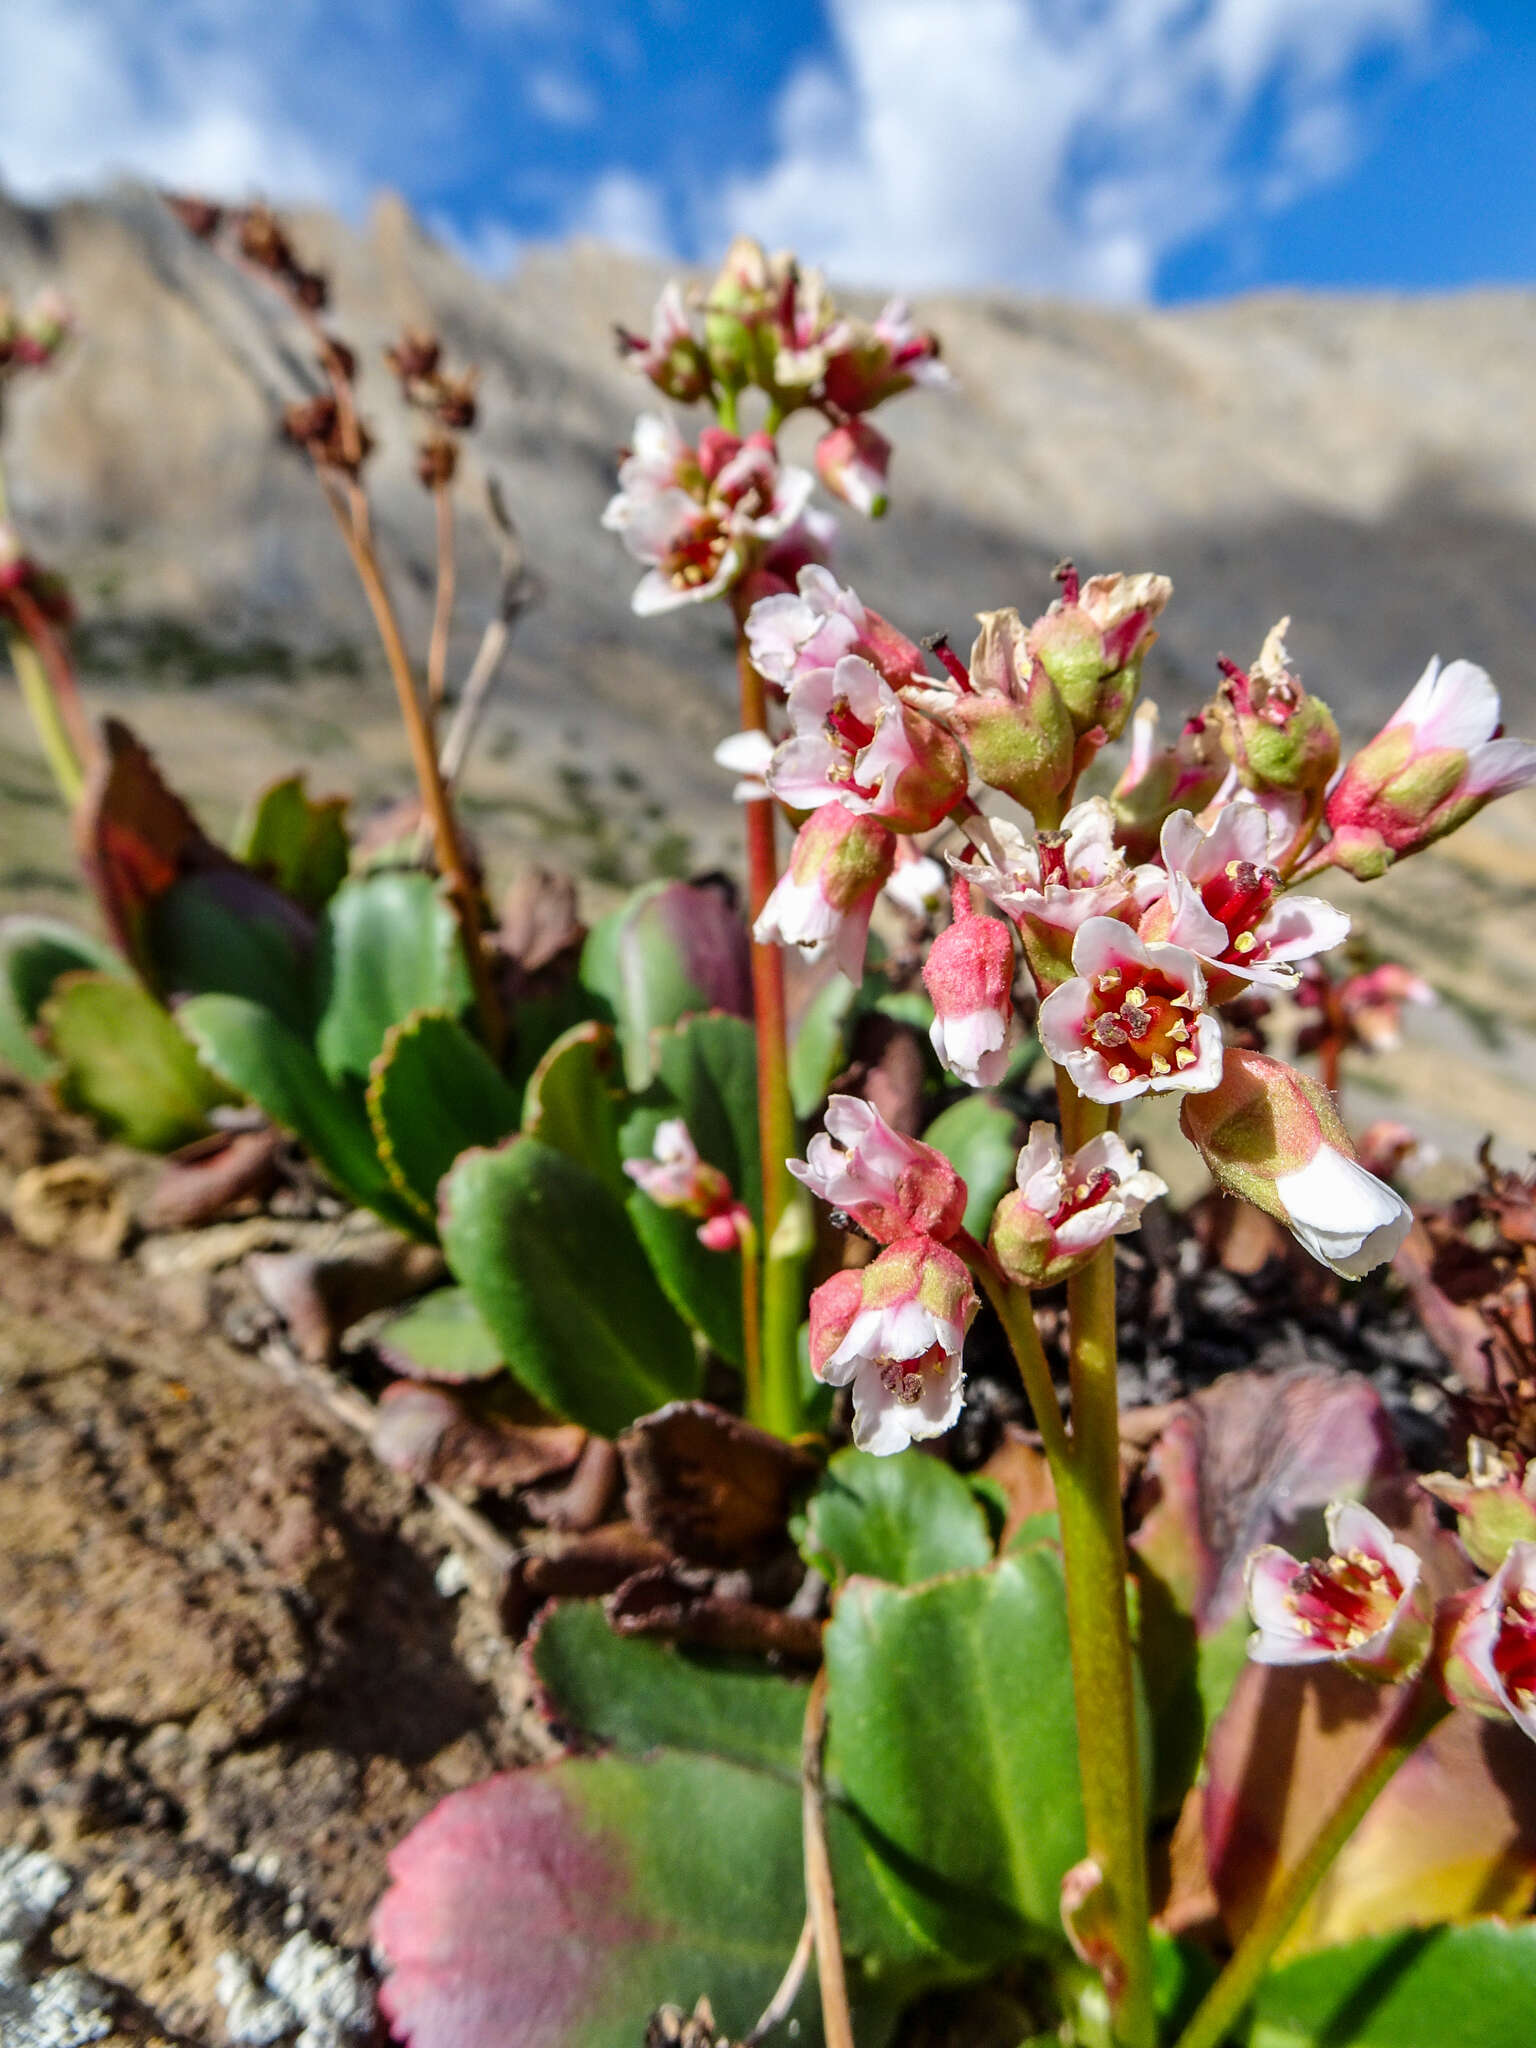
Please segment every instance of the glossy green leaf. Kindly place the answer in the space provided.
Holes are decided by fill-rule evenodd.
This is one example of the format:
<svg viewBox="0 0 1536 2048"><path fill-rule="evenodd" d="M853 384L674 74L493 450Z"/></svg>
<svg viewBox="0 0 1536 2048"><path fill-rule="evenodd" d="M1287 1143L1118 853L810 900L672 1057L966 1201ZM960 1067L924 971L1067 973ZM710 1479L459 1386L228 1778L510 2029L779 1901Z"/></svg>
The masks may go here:
<svg viewBox="0 0 1536 2048"><path fill-rule="evenodd" d="M260 879L232 866L186 875L153 899L144 913L142 942L151 963L153 984L170 1000L205 993L230 994L261 1003L297 1031L308 1032L313 1018L313 931L308 917Z"/></svg>
<svg viewBox="0 0 1536 2048"><path fill-rule="evenodd" d="M966 1480L939 1458L916 1452L881 1458L851 1448L836 1452L807 1503L802 1551L807 1561L835 1584L857 1573L898 1585L910 1585L950 1572L986 1566L993 1556L985 1512Z"/></svg>
<svg viewBox="0 0 1536 2048"><path fill-rule="evenodd" d="M494 1145L517 1128L518 1100L485 1050L454 1017L424 1011L390 1028L373 1066L366 1097L368 1115L380 1157L392 1183L429 1226L436 1227L438 1184L461 1153L474 1146Z"/></svg>
<svg viewBox="0 0 1536 2048"><path fill-rule="evenodd" d="M126 978L129 970L119 954L107 943L56 919L19 913L0 920L0 1058L26 1079L41 1080L53 1072L57 1063L34 1033L40 1010L61 975L74 971L94 972Z"/></svg>
<svg viewBox="0 0 1536 2048"><path fill-rule="evenodd" d="M923 1140L941 1152L965 1179L969 1191L963 1226L984 1243L998 1199L1014 1184L1020 1137L1017 1117L983 1090L966 1095L946 1109L923 1132Z"/></svg>
<svg viewBox="0 0 1536 2048"><path fill-rule="evenodd" d="M472 998L455 917L431 877L418 872L392 871L345 883L329 901L321 918L316 969L319 1022L315 1042L322 1068L332 1077L365 1080L390 1028L420 1009L461 1015Z"/></svg>
<svg viewBox="0 0 1536 2048"><path fill-rule="evenodd" d="M207 1111L230 1096L201 1066L173 1019L139 984L112 974L73 972L60 977L41 1009L41 1023L59 1064L55 1085L61 1103L92 1117L105 1134L147 1151L169 1151L207 1132Z"/></svg>
<svg viewBox="0 0 1536 2048"><path fill-rule="evenodd" d="M1269 1974L1256 1997L1246 2048L1527 2048L1536 2037L1536 1923L1484 1921L1362 1940L1310 1954Z"/></svg>
<svg viewBox="0 0 1536 2048"><path fill-rule="evenodd" d="M825 981L802 1013L791 1048L789 1066L791 1093L796 1115L805 1120L813 1118L827 1096L831 1082L847 1066L852 1022L860 999L860 989L840 973L834 973Z"/></svg>
<svg viewBox="0 0 1536 2048"><path fill-rule="evenodd" d="M518 1136L495 1151L472 1152L459 1161L442 1188L442 1239L450 1266L472 1296L518 1378L550 1408L602 1435L615 1436L632 1420L669 1400L697 1395L702 1375L691 1337L661 1290L618 1200L595 1175L538 1140Z"/></svg>
<svg viewBox="0 0 1536 2048"><path fill-rule="evenodd" d="M522 1126L525 1133L553 1147L597 1175L620 1199L627 1200L634 1186L623 1171L619 1129L626 1107L613 1029L597 1022L582 1022L568 1029L549 1047L530 1078L523 1101Z"/></svg>
<svg viewBox="0 0 1536 2048"><path fill-rule="evenodd" d="M393 1370L409 1378L457 1383L489 1378L506 1369L501 1350L465 1289L450 1286L439 1288L384 1320L374 1331L373 1342Z"/></svg>
<svg viewBox="0 0 1536 2048"><path fill-rule="evenodd" d="M828 1769L866 1828L875 1875L897 1910L939 1947L981 1967L1016 1959L1024 1945L1060 1938L1060 1880L1085 1853L1063 1576L1058 1553L1042 1548L1008 1557L987 1569L902 1588L859 1577L844 1586L825 1636L829 1715Z"/></svg>
<svg viewBox="0 0 1536 2048"><path fill-rule="evenodd" d="M255 1103L274 1124L294 1135L344 1194L391 1222L420 1234L420 1218L395 1190L377 1153L360 1093L337 1087L326 1077L309 1045L269 1009L239 996L205 995L190 999L177 1010L177 1021L190 1038L202 1063L232 1090Z"/></svg>
<svg viewBox="0 0 1536 2048"><path fill-rule="evenodd" d="M664 1209L631 1183L625 1210L658 1280L673 1306L719 1355L740 1368L744 1362L741 1253L713 1251L699 1241L699 1220L678 1210ZM627 1159L651 1157L655 1132L671 1111L643 1107L629 1116L619 1137L622 1156Z"/></svg>
<svg viewBox="0 0 1536 2048"><path fill-rule="evenodd" d="M664 1747L754 1764L798 1783L800 1741L809 1687L758 1664L736 1663L692 1655L670 1644L615 1634L597 1602L565 1600L552 1609L541 1622L531 1645L532 1664L557 1725L634 1757Z"/></svg>
<svg viewBox="0 0 1536 2048"><path fill-rule="evenodd" d="M757 1224L761 1222L761 1174L757 1112L756 1034L744 1019L720 1014L693 1017L673 1029L655 1034L654 1049L658 1077L663 1090L685 1121L700 1156L725 1174L735 1194L748 1208Z"/></svg>
<svg viewBox="0 0 1536 2048"><path fill-rule="evenodd" d="M259 794L238 827L232 849L244 863L273 882L296 901L312 910L319 910L346 878L350 857L346 826L347 801L342 797L310 798L303 774L294 774L272 783Z"/></svg>

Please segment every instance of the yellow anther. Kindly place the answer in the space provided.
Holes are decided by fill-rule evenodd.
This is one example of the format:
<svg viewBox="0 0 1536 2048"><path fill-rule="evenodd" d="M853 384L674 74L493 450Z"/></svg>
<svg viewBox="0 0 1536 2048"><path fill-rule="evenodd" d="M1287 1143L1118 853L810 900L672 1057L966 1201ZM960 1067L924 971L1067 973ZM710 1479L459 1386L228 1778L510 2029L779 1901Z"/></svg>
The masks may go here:
<svg viewBox="0 0 1536 2048"><path fill-rule="evenodd" d="M1241 954L1246 954L1254 950L1258 942L1254 933L1250 931L1245 931L1237 935L1233 942L1234 949Z"/></svg>
<svg viewBox="0 0 1536 2048"><path fill-rule="evenodd" d="M1153 1055L1151 1063L1152 1072L1159 1077L1167 1075L1172 1071L1170 1063L1167 1058L1161 1055Z"/></svg>
<svg viewBox="0 0 1536 2048"><path fill-rule="evenodd" d="M1097 989L1103 993L1110 993L1119 988L1122 981L1122 977L1118 970L1109 970L1097 977L1096 984Z"/></svg>
<svg viewBox="0 0 1536 2048"><path fill-rule="evenodd" d="M1112 1083L1117 1086L1124 1085L1131 1077L1131 1072L1127 1064L1118 1063L1108 1069L1108 1077Z"/></svg>
<svg viewBox="0 0 1536 2048"><path fill-rule="evenodd" d="M1175 1063L1181 1069L1185 1069L1197 1063L1198 1055L1190 1046L1180 1046L1175 1053Z"/></svg>
<svg viewBox="0 0 1536 2048"><path fill-rule="evenodd" d="M1177 1044L1186 1044L1191 1036L1188 1024L1183 1019L1177 1019L1168 1027L1166 1035Z"/></svg>

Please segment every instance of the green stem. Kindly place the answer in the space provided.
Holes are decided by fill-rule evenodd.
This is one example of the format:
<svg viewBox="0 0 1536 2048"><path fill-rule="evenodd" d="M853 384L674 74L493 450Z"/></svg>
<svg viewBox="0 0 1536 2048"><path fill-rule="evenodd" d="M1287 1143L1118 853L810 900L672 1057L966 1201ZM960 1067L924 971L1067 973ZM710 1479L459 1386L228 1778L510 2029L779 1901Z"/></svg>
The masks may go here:
<svg viewBox="0 0 1536 2048"><path fill-rule="evenodd" d="M1144 1803L1136 1735L1135 1685L1126 1589L1127 1564L1121 1505L1118 1422L1114 1246L1111 1238L1068 1283L1071 1354L1072 1422L1070 1455L1055 1473L1060 1511L1088 1855L1103 1873L1105 1916L1110 1927L1116 1979L1110 1984L1116 2038L1128 2048L1152 2048L1155 2041Z"/></svg>
<svg viewBox="0 0 1536 2048"><path fill-rule="evenodd" d="M779 946L754 943L751 948L757 1059L757 1094L761 1152L763 1258L761 1376L756 1407L748 1406L749 1419L778 1435L792 1438L802 1426L798 1334L801 1316L803 1266L812 1242L806 1203L786 1163L798 1153L798 1134L790 1090L783 954ZM754 924L776 883L775 806L770 799L745 804L749 915ZM752 665L744 631L738 621L738 664L742 729L767 730L764 681Z"/></svg>
<svg viewBox="0 0 1536 2048"><path fill-rule="evenodd" d="M1362 1762L1331 1815L1302 1856L1271 1895L1179 2039L1176 2048L1221 2048L1252 1998L1275 1953L1342 1848L1397 1770L1450 1710L1435 1681L1432 1664L1408 1687L1378 1746Z"/></svg>
<svg viewBox="0 0 1536 2048"><path fill-rule="evenodd" d="M715 400L718 423L725 431L734 434L740 430L736 390L728 386L722 385L717 388Z"/></svg>
<svg viewBox="0 0 1536 2048"><path fill-rule="evenodd" d="M741 1264L741 1292L745 1405L748 1416L756 1417L762 1409L762 1327L760 1243L757 1231L743 1209L738 1219L738 1241Z"/></svg>
<svg viewBox="0 0 1536 2048"><path fill-rule="evenodd" d="M73 810L83 790L83 771L42 663L30 641L18 631L8 634L9 655L23 698L64 804Z"/></svg>
<svg viewBox="0 0 1536 2048"><path fill-rule="evenodd" d="M968 1246L956 1240L998 1317L1011 1348L1053 1472L1069 1455L1069 1447L1060 1405L1036 1325L1029 1293L1002 1280L985 1251L972 1240Z"/></svg>

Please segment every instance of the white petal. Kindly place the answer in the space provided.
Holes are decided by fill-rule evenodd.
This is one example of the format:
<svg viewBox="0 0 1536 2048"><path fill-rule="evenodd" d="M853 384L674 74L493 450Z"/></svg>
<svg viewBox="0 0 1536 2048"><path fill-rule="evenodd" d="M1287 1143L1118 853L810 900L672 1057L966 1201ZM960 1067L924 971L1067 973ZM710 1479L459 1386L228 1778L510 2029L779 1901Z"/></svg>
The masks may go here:
<svg viewBox="0 0 1536 2048"><path fill-rule="evenodd" d="M1277 1177L1274 1186L1294 1236L1318 1259L1343 1277L1358 1278L1391 1259L1411 1228L1412 1211L1396 1192L1338 1149L1324 1143L1301 1169Z"/></svg>

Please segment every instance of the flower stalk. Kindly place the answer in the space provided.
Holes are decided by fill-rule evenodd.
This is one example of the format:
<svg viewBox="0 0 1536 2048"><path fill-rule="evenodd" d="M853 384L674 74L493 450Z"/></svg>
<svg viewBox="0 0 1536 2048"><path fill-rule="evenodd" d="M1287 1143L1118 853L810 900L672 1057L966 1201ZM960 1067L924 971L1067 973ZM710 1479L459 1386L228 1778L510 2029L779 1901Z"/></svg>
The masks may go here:
<svg viewBox="0 0 1536 2048"><path fill-rule="evenodd" d="M1271 1895L1179 2039L1175 2048L1221 2048L1250 2002L1279 1947L1340 1852L1375 1801L1400 1768L1451 1709L1435 1680L1433 1660L1405 1690L1380 1742L1361 1763L1333 1811L1307 1849Z"/></svg>

